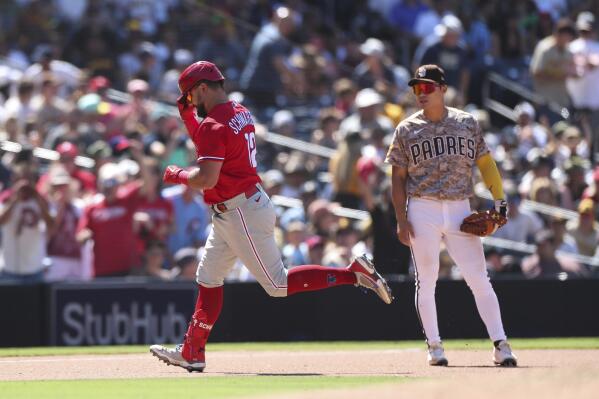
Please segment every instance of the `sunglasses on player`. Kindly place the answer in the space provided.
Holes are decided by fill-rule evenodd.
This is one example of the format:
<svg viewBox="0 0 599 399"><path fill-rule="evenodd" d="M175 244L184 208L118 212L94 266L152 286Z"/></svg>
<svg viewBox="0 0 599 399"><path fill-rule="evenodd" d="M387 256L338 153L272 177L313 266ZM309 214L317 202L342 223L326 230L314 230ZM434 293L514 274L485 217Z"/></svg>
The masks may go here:
<svg viewBox="0 0 599 399"><path fill-rule="evenodd" d="M440 85L436 83L426 83L422 82L424 83L418 83L413 86L412 86L414 94L418 96L418 95L423 94L427 95L432 93L434 92L436 87L440 87Z"/></svg>

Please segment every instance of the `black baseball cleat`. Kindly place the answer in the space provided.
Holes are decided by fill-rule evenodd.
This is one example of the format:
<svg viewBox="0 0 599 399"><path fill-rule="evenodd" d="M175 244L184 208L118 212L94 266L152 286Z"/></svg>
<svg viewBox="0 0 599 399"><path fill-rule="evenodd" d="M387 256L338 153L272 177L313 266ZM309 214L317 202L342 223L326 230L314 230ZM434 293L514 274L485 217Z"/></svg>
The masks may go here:
<svg viewBox="0 0 599 399"><path fill-rule="evenodd" d="M363 255L356 257L348 267L347 270L354 271L357 281L355 285L369 289L375 292L384 303L390 304L393 300L392 292L385 279L377 272L373 263L364 253Z"/></svg>
<svg viewBox="0 0 599 399"><path fill-rule="evenodd" d="M517 367L517 360L515 359L507 359L502 362L496 365L503 367Z"/></svg>
<svg viewBox="0 0 599 399"><path fill-rule="evenodd" d="M505 367L517 367L517 359L516 355L512 352L511 348L507 341L503 340L494 343L493 360L494 364L498 366Z"/></svg>
<svg viewBox="0 0 599 399"><path fill-rule="evenodd" d="M430 366L448 366L448 361L445 355L444 349L442 343L441 342L437 343L429 344L428 351L427 360Z"/></svg>

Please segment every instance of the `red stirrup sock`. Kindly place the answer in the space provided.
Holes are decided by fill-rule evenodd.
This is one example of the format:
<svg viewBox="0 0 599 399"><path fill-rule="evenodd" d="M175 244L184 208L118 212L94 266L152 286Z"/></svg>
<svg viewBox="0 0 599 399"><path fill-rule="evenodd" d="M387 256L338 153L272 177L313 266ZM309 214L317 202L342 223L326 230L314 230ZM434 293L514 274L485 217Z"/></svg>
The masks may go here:
<svg viewBox="0 0 599 399"><path fill-rule="evenodd" d="M222 308L223 298L223 287L207 288L200 285L198 298L196 304L195 311L190 322L184 341L182 351L182 356L189 361L204 361L204 352L205 346L212 328L219 316Z"/></svg>
<svg viewBox="0 0 599 399"><path fill-rule="evenodd" d="M304 265L291 268L288 273L288 289L287 294L292 295L299 292L312 291L328 288L340 285L349 285L356 284L356 278L355 273L344 268L339 268L327 267L316 265Z"/></svg>

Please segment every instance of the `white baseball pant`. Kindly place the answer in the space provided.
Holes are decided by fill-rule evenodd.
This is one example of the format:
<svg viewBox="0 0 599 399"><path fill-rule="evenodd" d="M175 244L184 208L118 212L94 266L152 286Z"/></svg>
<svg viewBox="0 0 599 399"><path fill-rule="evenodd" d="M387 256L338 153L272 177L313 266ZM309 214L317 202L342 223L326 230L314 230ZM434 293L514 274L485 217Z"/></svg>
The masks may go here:
<svg viewBox="0 0 599 399"><path fill-rule="evenodd" d="M230 272L238 257L269 295L277 297L287 296L287 272L281 260L281 255L274 238L274 231L276 220L275 208L266 193L261 190L254 194L251 198L245 199L237 206L223 213L214 213L212 217L212 228L206 243L205 252L199 264L196 276L196 281L203 286L210 288L223 285L224 279Z"/></svg>
<svg viewBox="0 0 599 399"><path fill-rule="evenodd" d="M469 200L448 201L418 198L410 198L408 205L408 219L414 228L414 236L410 237L416 280L416 309L428 344L440 342L435 299L435 290L439 269L439 256L441 239L445 244L449 254L457 265L464 279L473 293L478 311L485 325L490 338L494 341L506 339L502 323L498 299L488 278L481 238L460 231L460 226L463 219L471 213Z"/></svg>

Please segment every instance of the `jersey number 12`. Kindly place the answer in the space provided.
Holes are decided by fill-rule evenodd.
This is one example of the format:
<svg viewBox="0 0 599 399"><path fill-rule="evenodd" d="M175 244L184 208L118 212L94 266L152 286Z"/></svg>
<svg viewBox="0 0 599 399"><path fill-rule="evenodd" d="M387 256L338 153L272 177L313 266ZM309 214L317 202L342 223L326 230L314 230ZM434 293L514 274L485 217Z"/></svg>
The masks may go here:
<svg viewBox="0 0 599 399"><path fill-rule="evenodd" d="M247 142L248 153L249 157L249 162L251 166L251 167L255 168L257 167L256 154L256 142L255 135L254 131L249 133L245 133L245 138Z"/></svg>

